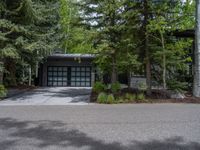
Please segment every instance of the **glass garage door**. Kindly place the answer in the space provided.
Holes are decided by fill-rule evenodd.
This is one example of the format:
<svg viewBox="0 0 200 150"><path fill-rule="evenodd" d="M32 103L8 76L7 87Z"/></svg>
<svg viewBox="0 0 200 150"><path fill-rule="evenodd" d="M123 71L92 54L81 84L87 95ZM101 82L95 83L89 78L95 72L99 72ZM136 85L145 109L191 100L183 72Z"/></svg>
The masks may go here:
<svg viewBox="0 0 200 150"><path fill-rule="evenodd" d="M91 85L91 67L71 67L71 86L74 87L90 87Z"/></svg>
<svg viewBox="0 0 200 150"><path fill-rule="evenodd" d="M57 86L61 87L64 86L68 86L68 67L48 67L48 86Z"/></svg>
<svg viewBox="0 0 200 150"><path fill-rule="evenodd" d="M91 67L58 67L54 66L52 67L48 67L48 77L47 82L48 80L48 86L59 87L64 87L68 86L75 87L90 87L91 85Z"/></svg>

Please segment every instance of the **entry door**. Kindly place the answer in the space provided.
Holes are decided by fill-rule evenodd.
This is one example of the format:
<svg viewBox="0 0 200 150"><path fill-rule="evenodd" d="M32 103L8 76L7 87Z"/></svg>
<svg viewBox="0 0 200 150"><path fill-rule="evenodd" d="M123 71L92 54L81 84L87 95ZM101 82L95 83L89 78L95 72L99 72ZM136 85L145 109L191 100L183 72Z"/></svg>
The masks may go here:
<svg viewBox="0 0 200 150"><path fill-rule="evenodd" d="M68 67L58 67L54 66L56 67L48 67L48 86L63 87L69 86L68 85Z"/></svg>

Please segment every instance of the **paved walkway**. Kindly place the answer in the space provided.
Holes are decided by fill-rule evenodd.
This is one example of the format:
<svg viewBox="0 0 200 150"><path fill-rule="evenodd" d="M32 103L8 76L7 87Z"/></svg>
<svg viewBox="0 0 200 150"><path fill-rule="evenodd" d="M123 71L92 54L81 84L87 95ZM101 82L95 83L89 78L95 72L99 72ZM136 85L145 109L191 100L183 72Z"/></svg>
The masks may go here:
<svg viewBox="0 0 200 150"><path fill-rule="evenodd" d="M60 87L55 87L49 88L45 87L47 88L40 88L22 93L16 96L9 98L6 99L2 101L0 101L0 105L84 105L89 103L91 88L80 88Z"/></svg>
<svg viewBox="0 0 200 150"><path fill-rule="evenodd" d="M73 106L0 106L0 150L200 150L200 105L192 104L135 104L131 105L95 105Z"/></svg>

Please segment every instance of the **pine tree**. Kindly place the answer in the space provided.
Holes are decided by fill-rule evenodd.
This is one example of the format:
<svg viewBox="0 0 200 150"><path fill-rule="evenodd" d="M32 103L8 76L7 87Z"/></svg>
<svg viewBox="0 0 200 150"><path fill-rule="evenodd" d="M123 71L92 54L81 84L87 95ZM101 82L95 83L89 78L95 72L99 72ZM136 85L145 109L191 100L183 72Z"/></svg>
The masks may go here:
<svg viewBox="0 0 200 150"><path fill-rule="evenodd" d="M186 62L190 58L186 56L190 53L184 50L186 48L192 45L192 41L190 40L180 39L176 39L173 37L169 35L169 34L182 29L193 28L193 18L190 19L190 23L188 25L188 20L183 18L185 18L187 12L187 15L193 12L190 12L191 10L184 12L185 11L187 11L183 8L188 7L188 5L193 5L192 3L188 4L183 3L179 1L174 1L170 3L167 2L169 1L161 1L163 2L152 3L151 6L152 15L153 17L149 20L148 31L149 29L149 34L153 40L151 40L152 48L151 46L153 56L154 56L152 59L157 66L161 66L160 67L162 71L160 72L162 80L163 89L167 89L167 82L170 80L174 80L172 79L176 76L170 77L174 72L183 71L186 69ZM177 84L179 80L177 78L176 84Z"/></svg>
<svg viewBox="0 0 200 150"><path fill-rule="evenodd" d="M56 46L58 39L59 35L55 33L58 29L58 19L59 19L57 10L58 6L58 1L37 1L33 2L30 0L11 1L5 0L0 3L0 13L1 17L0 22L0 41L1 57L6 64L5 68L9 74L6 74L6 77L8 84L16 84L15 67L9 67L10 65L14 66L18 63L24 63L34 68L39 59L46 55L50 53L50 51Z"/></svg>
<svg viewBox="0 0 200 150"><path fill-rule="evenodd" d="M91 28L96 28L97 30L97 35L95 40L96 52L97 53L99 58L98 58L97 62L103 70L107 70L106 71L111 73L111 82L113 83L117 81L118 67L119 62L121 55L120 55L122 51L126 52L125 51L124 47L120 46L125 43L123 43L123 28L124 20L122 16L123 10L123 1L119 0L104 1L92 0L88 0L86 1L82 1L82 6L84 13L84 17L86 18L83 18L85 24L86 23Z"/></svg>

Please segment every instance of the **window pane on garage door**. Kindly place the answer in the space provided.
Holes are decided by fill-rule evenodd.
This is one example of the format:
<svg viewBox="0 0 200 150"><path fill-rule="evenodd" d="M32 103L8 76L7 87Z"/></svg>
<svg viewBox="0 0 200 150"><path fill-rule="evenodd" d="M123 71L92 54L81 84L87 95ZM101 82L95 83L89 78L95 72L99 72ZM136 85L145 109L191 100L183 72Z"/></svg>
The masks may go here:
<svg viewBox="0 0 200 150"><path fill-rule="evenodd" d="M48 81L48 86L67 86L67 82L68 82L67 80L68 76L67 78L68 72L68 68L66 67L48 67L48 76L47 83Z"/></svg>
<svg viewBox="0 0 200 150"><path fill-rule="evenodd" d="M91 85L91 67L71 67L71 86L80 87L90 87Z"/></svg>

